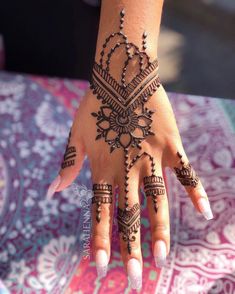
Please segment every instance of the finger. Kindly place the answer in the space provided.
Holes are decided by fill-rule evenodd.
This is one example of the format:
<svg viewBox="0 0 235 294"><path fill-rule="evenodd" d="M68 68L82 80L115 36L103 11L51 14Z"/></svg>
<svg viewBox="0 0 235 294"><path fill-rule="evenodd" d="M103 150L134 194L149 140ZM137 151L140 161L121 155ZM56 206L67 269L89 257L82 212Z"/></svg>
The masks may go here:
<svg viewBox="0 0 235 294"><path fill-rule="evenodd" d="M208 220L212 219L213 217L208 197L206 192L197 174L190 163L183 149L181 149L182 151L181 152L177 151L175 152L174 157L174 166L172 166L172 168L177 177L180 182L184 187L191 199L196 209Z"/></svg>
<svg viewBox="0 0 235 294"><path fill-rule="evenodd" d="M144 179L143 179L145 195L147 198L147 205L150 222L151 234L152 238L152 249L155 261L156 267L162 267L165 262L170 250L170 222L168 200L164 180L161 167L159 166L150 171L146 171Z"/></svg>
<svg viewBox="0 0 235 294"><path fill-rule="evenodd" d="M142 260L140 236L140 215L139 190L139 180L137 176L133 176L133 173L129 173L128 176L129 178L127 187L125 184L126 182L123 180L124 176L120 178L118 184L119 188L118 209L117 217L120 236L120 246L123 263L128 275L132 289L137 289L141 288L142 284Z"/></svg>
<svg viewBox="0 0 235 294"><path fill-rule="evenodd" d="M82 166L84 160L85 154L85 149L83 145L81 137L77 128L73 125L69 133L68 139L65 152L63 158L61 165L61 170L57 176L50 185L48 189L46 197L49 199L53 196L55 192L63 190L71 184L77 176Z"/></svg>
<svg viewBox="0 0 235 294"><path fill-rule="evenodd" d="M113 219L114 206L113 193L113 182L109 176L100 178L100 174L98 178L96 175L93 179L93 187L92 210L92 249L95 259L97 271L97 274L99 278L106 276L107 272L108 264L110 257L112 229Z"/></svg>

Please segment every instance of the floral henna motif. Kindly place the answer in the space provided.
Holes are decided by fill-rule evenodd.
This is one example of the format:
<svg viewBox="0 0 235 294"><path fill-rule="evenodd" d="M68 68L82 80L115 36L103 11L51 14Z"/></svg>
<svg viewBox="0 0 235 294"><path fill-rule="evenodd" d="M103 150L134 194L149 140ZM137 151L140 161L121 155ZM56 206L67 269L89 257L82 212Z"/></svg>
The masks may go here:
<svg viewBox="0 0 235 294"><path fill-rule="evenodd" d="M96 205L96 218L97 222L100 222L101 218L101 204L105 204L112 203L112 185L106 184L94 184L93 187L93 191L94 195L92 198L92 204L95 203Z"/></svg>
<svg viewBox="0 0 235 294"><path fill-rule="evenodd" d="M130 170L138 159L144 155L148 157L151 163L152 175L154 175L154 166L153 157L145 152L130 160L129 155L129 147L141 149L141 143L147 136L155 134L151 131L152 116L154 111L148 109L145 104L153 94L160 86L160 80L158 74L158 59L151 62L149 57L145 51L147 47L146 43L147 39L147 33L143 31L142 40L142 49L138 48L135 44L129 42L127 37L123 31L125 10L120 11L120 28L118 32L110 34L105 41L100 56L99 63L95 61L94 63L90 88L91 88L103 105L96 114L96 111L90 114L96 118L97 132L96 140L103 139L110 145L110 153L118 148L122 148L124 152L125 177L124 181L125 189L125 206L123 210L119 208L118 218L123 236L123 240L127 242L128 252L131 253L131 247L130 242L136 239L133 233L136 233L140 223L139 206L136 202L131 208L128 203L128 196L129 174ZM110 73L110 66L112 59L118 49L124 51L126 55L119 82L114 79ZM130 74L134 75L128 84L125 76L130 68ZM134 213L133 217L136 221L130 221L124 222L123 219L130 217L130 213Z"/></svg>
<svg viewBox="0 0 235 294"><path fill-rule="evenodd" d="M112 152L115 149L120 147L127 148L131 145L132 147L136 147L140 148L140 144L143 139L148 135L153 135L153 133L150 129L152 120L151 118L153 111L146 109L148 108L143 109L142 114L137 114L134 112L127 116L122 115L108 107L104 106L96 113L92 113L93 116L97 117L97 128L98 126L97 132L99 133L95 139L105 138L105 140L111 147L110 151ZM137 130L142 130L142 137L138 132L138 136L134 133L139 131Z"/></svg>
<svg viewBox="0 0 235 294"><path fill-rule="evenodd" d="M70 130L68 140L65 152L63 159L63 161L61 165L62 170L63 169L67 167L71 166L75 164L76 151L76 147L74 146L69 146L70 142L71 135L71 131Z"/></svg>
<svg viewBox="0 0 235 294"><path fill-rule="evenodd" d="M176 175L178 179L183 186L187 186L196 187L199 182L199 179L196 173L190 163L186 164L182 159L183 156L178 152L177 153L178 158L179 156L181 167L179 168L174 168Z"/></svg>

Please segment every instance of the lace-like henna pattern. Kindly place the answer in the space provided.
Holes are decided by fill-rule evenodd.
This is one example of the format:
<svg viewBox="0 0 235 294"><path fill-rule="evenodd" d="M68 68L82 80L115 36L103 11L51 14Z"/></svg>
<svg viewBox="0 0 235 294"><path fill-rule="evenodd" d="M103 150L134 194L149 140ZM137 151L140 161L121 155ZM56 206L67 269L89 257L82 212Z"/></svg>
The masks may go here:
<svg viewBox="0 0 235 294"><path fill-rule="evenodd" d="M125 180L124 178L125 192L125 205L124 209L118 209L118 218L121 232L123 232L123 240L127 242L128 253L131 252L130 242L136 238L132 233L136 233L140 222L140 213L135 210L133 222L127 222L124 224L123 220L140 204L136 204L131 208L128 203L128 197L129 171L138 159L146 154L151 163L152 171L154 174L154 166L153 157L144 152L130 161L128 152L130 147L141 149L141 143L147 136L155 134L151 131L152 115L153 111L144 106L151 96L160 86L160 80L158 74L158 63L157 59L151 62L149 57L145 51L147 47L146 43L147 33L143 31L142 40L142 49L138 48L135 44L129 42L127 37L123 31L125 10L120 11L120 27L118 32L112 33L106 38L101 51L99 63L95 61L94 63L90 88L97 97L103 104L97 113L95 112L90 114L96 118L97 132L96 140L103 139L110 145L110 153L119 148L123 148L124 152ZM110 63L118 48L124 51L126 55L119 82L114 79L110 73ZM131 64L131 73L135 72L135 76L127 83L126 78L126 74ZM137 65L137 70L132 67ZM138 59L138 63L136 65L136 59Z"/></svg>
<svg viewBox="0 0 235 294"><path fill-rule="evenodd" d="M94 184L93 187L93 191L94 195L92 198L92 203L95 203L96 205L96 218L97 222L100 222L101 218L101 204L113 203L112 202L112 185L106 184Z"/></svg>
<svg viewBox="0 0 235 294"><path fill-rule="evenodd" d="M65 152L63 159L63 161L61 165L62 170L63 169L67 167L71 166L75 164L76 151L76 147L74 146L69 146L70 142L71 135L71 131L70 130L68 140Z"/></svg>
<svg viewBox="0 0 235 294"><path fill-rule="evenodd" d="M177 156L179 157L182 167L180 168L174 168L176 175L178 179L183 186L187 186L196 187L199 181L199 179L196 173L190 163L186 164L182 159L183 156L178 152L177 151Z"/></svg>

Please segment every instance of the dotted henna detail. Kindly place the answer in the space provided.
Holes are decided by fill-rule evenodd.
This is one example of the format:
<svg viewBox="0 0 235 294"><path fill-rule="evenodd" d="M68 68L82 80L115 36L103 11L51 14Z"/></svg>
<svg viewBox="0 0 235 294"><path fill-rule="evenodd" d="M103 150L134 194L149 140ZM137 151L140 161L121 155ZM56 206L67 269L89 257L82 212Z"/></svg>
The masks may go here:
<svg viewBox="0 0 235 294"><path fill-rule="evenodd" d="M140 228L140 205L137 203L132 206L132 208L128 210L119 208L118 209L117 215L118 225L119 232L123 233L123 241L127 242L127 249L129 254L131 254L131 242L136 241L136 237L132 234L134 233L135 235L138 231L139 226Z"/></svg>
<svg viewBox="0 0 235 294"><path fill-rule="evenodd" d="M157 197L161 195L165 195L165 188L163 180L164 179L160 176L151 175L151 176L144 177L144 190L147 198L148 197L152 197L152 199L154 207L155 212L157 213L158 209L158 202Z"/></svg>
<svg viewBox="0 0 235 294"><path fill-rule="evenodd" d="M142 37L141 48L129 41L124 32L124 22L125 10L120 11L120 20L119 31L109 34L105 40L100 55L99 62L94 62L90 87L102 104L97 112L92 112L91 115L96 118L97 133L96 140L103 139L110 147L110 153L119 148L123 149L124 156L123 160L125 169L124 184L125 195L124 208L118 208L118 218L121 230L119 231L123 233L123 240L127 242L128 253L131 253L131 242L135 240L134 234L137 232L140 225L139 210L140 210L138 202L129 208L129 173L131 169L140 158L144 156L150 161L152 174L155 174L155 164L152 156L146 152L139 154L131 160L129 156L129 149L132 148L142 149L141 143L149 136L154 135L154 133L151 129L152 117L154 111L147 108L145 104L160 86L160 81L158 73L158 59L151 61L146 51L147 47L147 34L144 30ZM113 58L121 49L124 54L123 66L121 65L121 72L119 81L113 78L110 72ZM134 77L127 83L126 77L130 73ZM97 201L97 212L100 213L100 209L101 201ZM122 220L129 217L132 221L125 222Z"/></svg>
<svg viewBox="0 0 235 294"><path fill-rule="evenodd" d="M96 219L98 223L100 222L101 218L101 204L111 204L112 202L112 185L106 184L93 184L93 191L94 195L92 198L92 204L96 204Z"/></svg>

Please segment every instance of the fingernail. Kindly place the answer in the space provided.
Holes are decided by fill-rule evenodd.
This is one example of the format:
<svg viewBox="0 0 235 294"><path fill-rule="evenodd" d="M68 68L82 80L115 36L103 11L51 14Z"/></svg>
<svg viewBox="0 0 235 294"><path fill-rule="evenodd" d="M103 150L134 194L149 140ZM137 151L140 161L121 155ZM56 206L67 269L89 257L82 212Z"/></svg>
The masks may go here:
<svg viewBox="0 0 235 294"><path fill-rule="evenodd" d="M166 245L164 241L163 240L159 240L155 242L154 249L154 256L156 267L160 267L164 266L166 259Z"/></svg>
<svg viewBox="0 0 235 294"><path fill-rule="evenodd" d="M56 191L56 190L60 184L61 182L61 177L59 174L52 182L49 187L47 192L46 197L47 199L51 199L54 194Z"/></svg>
<svg viewBox="0 0 235 294"><path fill-rule="evenodd" d="M200 198L198 201L198 205L200 210L204 217L208 220L213 219L213 215L211 210L209 201L208 200L204 198Z"/></svg>
<svg viewBox="0 0 235 294"><path fill-rule="evenodd" d="M98 249L96 255L96 266L98 278L102 278L106 276L107 272L108 264L108 257L106 251L102 249Z"/></svg>
<svg viewBox="0 0 235 294"><path fill-rule="evenodd" d="M132 258L128 261L127 266L127 271L131 286L132 289L140 289L142 286L142 271L140 263L137 259L133 258Z"/></svg>

